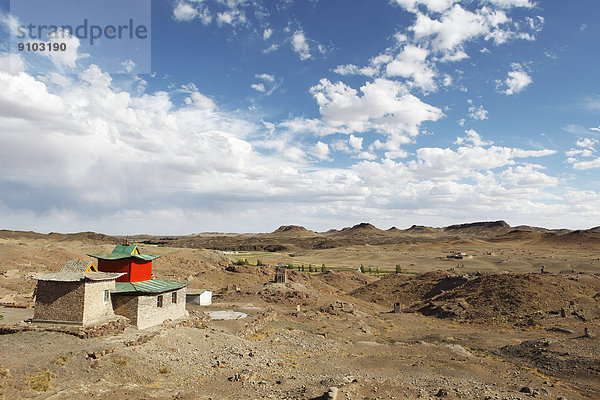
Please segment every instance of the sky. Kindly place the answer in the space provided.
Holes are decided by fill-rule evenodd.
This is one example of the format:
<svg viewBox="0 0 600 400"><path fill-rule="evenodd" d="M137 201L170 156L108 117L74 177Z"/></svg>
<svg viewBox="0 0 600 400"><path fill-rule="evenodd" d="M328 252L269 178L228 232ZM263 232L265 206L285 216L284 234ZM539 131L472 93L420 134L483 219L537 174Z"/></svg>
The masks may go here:
<svg viewBox="0 0 600 400"><path fill-rule="evenodd" d="M23 20L7 0L0 0L0 229L70 232L94 231L112 234L188 234L196 232L267 232L291 223L319 231L369 222L382 229L420 225L435 226L503 219L513 226L521 224L551 228L585 229L600 225L600 29L598 0L555 1L549 0L200 0L146 1L149 33L142 45L119 52L103 37L94 46L77 36L48 37L46 41L67 44L64 52L17 51L12 35ZM144 11L135 0L128 0L121 13ZM101 12L89 12L90 21Z"/></svg>

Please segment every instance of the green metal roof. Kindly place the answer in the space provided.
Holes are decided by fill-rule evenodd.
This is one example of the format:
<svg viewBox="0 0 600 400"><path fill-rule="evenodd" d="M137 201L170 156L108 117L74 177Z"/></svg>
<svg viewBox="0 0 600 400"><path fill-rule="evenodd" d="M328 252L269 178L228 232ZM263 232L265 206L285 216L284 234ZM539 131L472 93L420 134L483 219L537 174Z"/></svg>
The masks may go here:
<svg viewBox="0 0 600 400"><path fill-rule="evenodd" d="M128 293L135 294L156 294L180 289L188 285L191 282L181 282L162 280L145 280L147 281L135 282L115 282L115 289L114 293L120 293L124 294Z"/></svg>
<svg viewBox="0 0 600 400"><path fill-rule="evenodd" d="M137 245L133 244L134 245L116 245L112 252L112 254L122 254L133 255L137 248L137 253L140 253L139 249Z"/></svg>
<svg viewBox="0 0 600 400"><path fill-rule="evenodd" d="M137 254L133 255L125 254L116 254L110 253L112 254L88 254L89 256L94 257L99 259L110 260L114 260L128 258L135 258L147 261L151 261L157 258L161 257L161 255L157 255Z"/></svg>
<svg viewBox="0 0 600 400"><path fill-rule="evenodd" d="M137 245L116 245L111 254L88 254L89 256L94 257L99 259L110 260L115 260L128 258L132 257L146 261L151 261L162 256L160 255L153 255L141 254Z"/></svg>

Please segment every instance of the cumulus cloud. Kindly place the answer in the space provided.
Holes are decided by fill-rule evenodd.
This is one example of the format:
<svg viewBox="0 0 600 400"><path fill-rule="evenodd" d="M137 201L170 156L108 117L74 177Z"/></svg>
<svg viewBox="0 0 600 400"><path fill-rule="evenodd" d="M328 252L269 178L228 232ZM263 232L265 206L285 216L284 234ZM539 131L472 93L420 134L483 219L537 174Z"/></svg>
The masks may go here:
<svg viewBox="0 0 600 400"><path fill-rule="evenodd" d="M12 75L15 75L25 70L25 65L23 60L21 56L17 54L2 54L0 57L0 71L6 72Z"/></svg>
<svg viewBox="0 0 600 400"><path fill-rule="evenodd" d="M408 89L399 82L378 78L373 82L369 82L360 88L360 92L341 82L333 83L326 79L321 79L318 85L313 86L310 90L319 105L320 112L325 122L338 130L349 133L366 131L372 129L384 133L390 134L394 133L412 136L418 135L421 123L428 121L435 121L445 116L440 109L425 103L410 93Z"/></svg>
<svg viewBox="0 0 600 400"><path fill-rule="evenodd" d="M471 143L474 146L482 146L494 144L490 141L484 141L479 134L479 133L474 130L468 130L464 132L467 133L467 137L458 137L454 143L460 145Z"/></svg>
<svg viewBox="0 0 600 400"><path fill-rule="evenodd" d="M267 40L270 39L273 33L273 30L270 28L265 28L263 32L263 40Z"/></svg>
<svg viewBox="0 0 600 400"><path fill-rule="evenodd" d="M6 195L16 183L31 193L41 193L47 189L66 196L28 205L37 211L64 206L75 212L100 212L96 205L105 210L126 208L146 193L155 205L178 198L177 203L210 193L222 195L241 188L242 182L264 182L254 186L268 195L279 186L278 180L289 174L290 181L297 180L297 169L274 158L270 159L256 152L247 138L260 127L230 113L222 113L211 99L199 92L190 93L182 107L174 105L168 92L158 92L137 96L115 89L110 75L93 66L81 73L70 86L55 88L56 94L42 82L24 72L16 76L0 71L0 121L5 128L0 133L0 170L1 202L13 207L13 197ZM315 155L326 158L327 145L318 145ZM103 187L102 196L91 196L99 185ZM286 157L293 158L292 152L288 151ZM132 182L127 176L137 176ZM302 154L295 150L296 159Z"/></svg>
<svg viewBox="0 0 600 400"><path fill-rule="evenodd" d="M230 25L234 26L238 25L243 24L247 22L246 17L244 12L237 9L231 9L218 13L216 17L217 26Z"/></svg>
<svg viewBox="0 0 600 400"><path fill-rule="evenodd" d="M330 150L328 145L320 141L318 141L314 146L312 150L312 154L317 158L322 161L325 160L329 160L329 156Z"/></svg>
<svg viewBox="0 0 600 400"><path fill-rule="evenodd" d="M198 16L198 10L188 3L182 2L178 2L175 6L173 10L173 18L177 21L183 21L187 22L191 21Z"/></svg>
<svg viewBox="0 0 600 400"><path fill-rule="evenodd" d="M427 61L428 53L427 49L412 45L408 45L398 54L394 60L387 64L386 69L386 75L391 77L396 76L400 76L404 78L411 78L414 85L420 88L425 92L434 91L437 87L434 81L436 74Z"/></svg>
<svg viewBox="0 0 600 400"><path fill-rule="evenodd" d="M530 85L533 81L522 65L518 63L511 64L512 70L508 72L507 77L504 81L497 81L496 86L497 90L505 94L510 95L517 94L523 91L526 87Z"/></svg>
<svg viewBox="0 0 600 400"><path fill-rule="evenodd" d="M265 88L264 84L260 83L256 84L255 82L255 84L251 84L250 87L255 90L259 92L260 92L264 93L266 89Z"/></svg>
<svg viewBox="0 0 600 400"><path fill-rule="evenodd" d="M292 46L294 51L299 54L300 60L306 60L311 58L310 48L305 35L303 31L299 30L293 33L292 40Z"/></svg>

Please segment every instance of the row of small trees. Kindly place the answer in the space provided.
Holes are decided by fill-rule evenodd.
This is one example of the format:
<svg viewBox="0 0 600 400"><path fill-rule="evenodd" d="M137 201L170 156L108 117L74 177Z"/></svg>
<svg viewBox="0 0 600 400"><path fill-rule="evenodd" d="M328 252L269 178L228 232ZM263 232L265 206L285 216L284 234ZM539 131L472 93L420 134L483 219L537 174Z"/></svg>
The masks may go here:
<svg viewBox="0 0 600 400"><path fill-rule="evenodd" d="M374 272L378 275L380 272L379 267L376 267L374 271L372 266L366 267L362 264L360 266L360 272L365 273L371 274ZM291 263L286 266L287 269L292 269L297 268L298 272L299 271L305 272L305 265L297 265L296 267ZM239 259L232 263L235 265L253 265L246 259ZM310 263L307 268L308 272L318 272L318 266L313 267ZM395 269L395 273L398 274L402 273L402 269L400 265L396 263ZM322 264L320 268L320 272L326 272L327 268L325 264ZM262 266L264 265L260 259L257 259L256 266Z"/></svg>
<svg viewBox="0 0 600 400"><path fill-rule="evenodd" d="M298 271L302 271L303 272L307 270L309 272L319 272L319 268L318 266L314 266L313 268L312 264L310 264L305 269L305 265L297 265L296 267L291 263L290 263L287 268L292 269L297 268ZM327 268L325 264L322 264L320 268L320 272L326 272Z"/></svg>
<svg viewBox="0 0 600 400"><path fill-rule="evenodd" d="M371 273L375 272L375 274L380 274L379 267L376 267L374 271L373 272L373 270L371 266L367 267L365 267L362 263L360 267L360 272L364 273L373 274ZM402 269L400 265L398 264L396 264L395 269L395 274L399 274L402 273Z"/></svg>

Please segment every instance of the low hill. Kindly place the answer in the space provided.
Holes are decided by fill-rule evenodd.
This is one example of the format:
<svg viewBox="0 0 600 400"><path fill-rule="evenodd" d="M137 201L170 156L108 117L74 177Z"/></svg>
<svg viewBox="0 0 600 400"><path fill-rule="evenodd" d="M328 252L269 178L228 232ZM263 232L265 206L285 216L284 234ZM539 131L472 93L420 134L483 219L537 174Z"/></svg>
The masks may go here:
<svg viewBox="0 0 600 400"><path fill-rule="evenodd" d="M585 275L574 277L566 275L519 274L511 273L509 274L493 274L480 276L470 280L465 283L434 298L414 304L410 309L428 315L480 323L512 323L527 320L537 314L545 314L551 311L557 312L563 307L568 307L571 301L583 304L596 303L593 299L600 290L600 277ZM596 304L594 314L600 312Z"/></svg>
<svg viewBox="0 0 600 400"><path fill-rule="evenodd" d="M113 236L92 232L66 233L68 234L52 232L48 234L37 233L30 231L22 231L0 230L0 238L23 239L31 240L32 239L45 239L58 242L63 241L80 241L89 244L98 244L105 243L114 244L121 243L122 239Z"/></svg>
<svg viewBox="0 0 600 400"><path fill-rule="evenodd" d="M501 221L480 222L452 225L444 228L444 232L455 235L483 238L491 238L508 232L512 229L505 221L499 220Z"/></svg>
<svg viewBox="0 0 600 400"><path fill-rule="evenodd" d="M391 308L395 302L401 303L404 310L440 317L479 323L491 323L496 324L522 322L527 320L537 313L557 312L562 307L568 307L571 301L589 308L588 315L593 319L600 318L600 306L597 302L600 290L600 278L596 276L584 275L519 274L515 273L482 275L474 277L452 275L445 271L434 271L416 275L397 274L386 277L351 292L351 296Z"/></svg>
<svg viewBox="0 0 600 400"><path fill-rule="evenodd" d="M311 236L316 234L312 231L308 230L304 227L295 225L285 225L280 227L271 234L283 234L292 235Z"/></svg>
<svg viewBox="0 0 600 400"><path fill-rule="evenodd" d="M430 298L438 294L443 290L448 290L459 285L464 283L466 279L459 276L452 275L445 271L434 271L416 275L402 274L393 274L353 291L351 295L366 301L373 302L382 306L392 307L394 303L399 302L406 306L411 305L422 300Z"/></svg>
<svg viewBox="0 0 600 400"><path fill-rule="evenodd" d="M339 236L360 235L373 235L371 234L380 235L384 235L387 233L380 229L369 223L363 223L358 224L351 227L347 227L335 233L335 234Z"/></svg>

